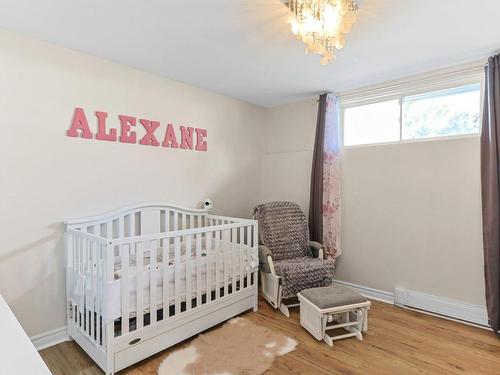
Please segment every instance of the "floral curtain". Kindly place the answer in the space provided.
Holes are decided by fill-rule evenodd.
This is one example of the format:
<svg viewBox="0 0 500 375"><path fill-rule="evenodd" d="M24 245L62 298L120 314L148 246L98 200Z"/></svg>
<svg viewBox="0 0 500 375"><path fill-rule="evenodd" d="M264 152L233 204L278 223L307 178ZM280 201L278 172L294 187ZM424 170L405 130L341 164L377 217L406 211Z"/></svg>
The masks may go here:
<svg viewBox="0 0 500 375"><path fill-rule="evenodd" d="M340 238L341 224L341 142L340 137L338 100L333 94L327 93L320 96L318 110L311 179L309 214L309 223L311 239L323 243L326 249L327 257L333 259L341 254Z"/></svg>
<svg viewBox="0 0 500 375"><path fill-rule="evenodd" d="M323 240L328 258L334 258L341 255L341 180L342 175L341 166L341 141L339 123L339 107L337 98L332 94L327 94L326 102L325 125L325 132L323 158L323 202L322 206L323 228Z"/></svg>

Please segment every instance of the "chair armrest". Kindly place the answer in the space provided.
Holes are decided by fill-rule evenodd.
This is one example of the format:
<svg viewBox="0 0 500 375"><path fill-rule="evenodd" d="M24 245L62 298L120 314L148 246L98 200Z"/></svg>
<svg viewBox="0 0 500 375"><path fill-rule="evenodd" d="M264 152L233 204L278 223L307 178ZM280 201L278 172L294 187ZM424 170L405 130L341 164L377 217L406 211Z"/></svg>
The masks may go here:
<svg viewBox="0 0 500 375"><path fill-rule="evenodd" d="M317 258L324 259L324 245L318 242L313 241L309 241L309 245L313 253L313 257Z"/></svg>
<svg viewBox="0 0 500 375"><path fill-rule="evenodd" d="M260 271L261 271L275 275L274 265L272 261L272 254L270 250L267 246L263 245L259 245L258 249L259 253L259 267Z"/></svg>

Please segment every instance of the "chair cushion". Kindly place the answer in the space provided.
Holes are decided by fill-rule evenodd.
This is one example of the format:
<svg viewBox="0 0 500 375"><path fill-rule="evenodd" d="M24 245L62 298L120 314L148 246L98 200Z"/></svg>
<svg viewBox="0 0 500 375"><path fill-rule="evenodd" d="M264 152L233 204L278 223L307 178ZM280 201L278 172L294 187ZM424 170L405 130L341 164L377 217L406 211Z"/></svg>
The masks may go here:
<svg viewBox="0 0 500 375"><path fill-rule="evenodd" d="M309 231L307 221L305 215L300 206L293 202L277 201L258 205L254 209L254 217L259 223L259 232L260 242L269 248L272 254L273 260L288 259L312 255L309 246Z"/></svg>
<svg viewBox="0 0 500 375"><path fill-rule="evenodd" d="M283 294L283 298L295 297L297 293L309 288L323 287L332 285L334 276L335 262L332 260L323 260L318 258L304 257L287 259L276 261L274 263L276 274L282 277Z"/></svg>
<svg viewBox="0 0 500 375"><path fill-rule="evenodd" d="M366 302L368 300L360 294L348 288L337 285L307 289L300 292L301 296L303 297L320 309L325 309L350 305L353 304Z"/></svg>

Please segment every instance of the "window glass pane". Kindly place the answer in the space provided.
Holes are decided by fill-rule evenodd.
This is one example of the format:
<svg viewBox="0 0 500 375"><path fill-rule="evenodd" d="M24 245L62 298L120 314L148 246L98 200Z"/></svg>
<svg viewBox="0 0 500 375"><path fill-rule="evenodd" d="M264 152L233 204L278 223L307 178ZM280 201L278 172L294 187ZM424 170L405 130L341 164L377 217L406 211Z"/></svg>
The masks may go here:
<svg viewBox="0 0 500 375"><path fill-rule="evenodd" d="M400 138L400 127L399 123L400 111L399 100L388 101L354 107L346 108L344 112L344 146L388 142L398 141Z"/></svg>
<svg viewBox="0 0 500 375"><path fill-rule="evenodd" d="M403 115L402 136L403 140L456 135L473 134L479 133L480 105L480 84L476 84L445 90L427 93L420 95L408 96L403 99Z"/></svg>

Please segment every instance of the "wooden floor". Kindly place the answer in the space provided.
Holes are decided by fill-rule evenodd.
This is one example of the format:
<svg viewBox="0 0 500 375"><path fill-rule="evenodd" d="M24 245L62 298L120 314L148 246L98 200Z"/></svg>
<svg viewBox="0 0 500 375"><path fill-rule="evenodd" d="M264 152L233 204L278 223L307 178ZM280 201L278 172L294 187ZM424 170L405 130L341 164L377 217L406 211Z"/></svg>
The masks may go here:
<svg viewBox="0 0 500 375"><path fill-rule="evenodd" d="M500 374L500 341L492 332L412 311L373 301L369 317L369 329L362 342L354 338L336 342L332 348L321 342L317 341L300 326L297 308L288 319L261 299L258 313L248 312L244 316L259 324L269 327L296 339L299 343L295 351L276 359L272 367L266 374L371 374ZM41 351L41 355L54 375L89 375L102 373L87 355L73 342L66 342ZM159 364L168 352L185 344L181 343L172 349L160 353L134 366L119 372L119 375L135 375L156 374Z"/></svg>

